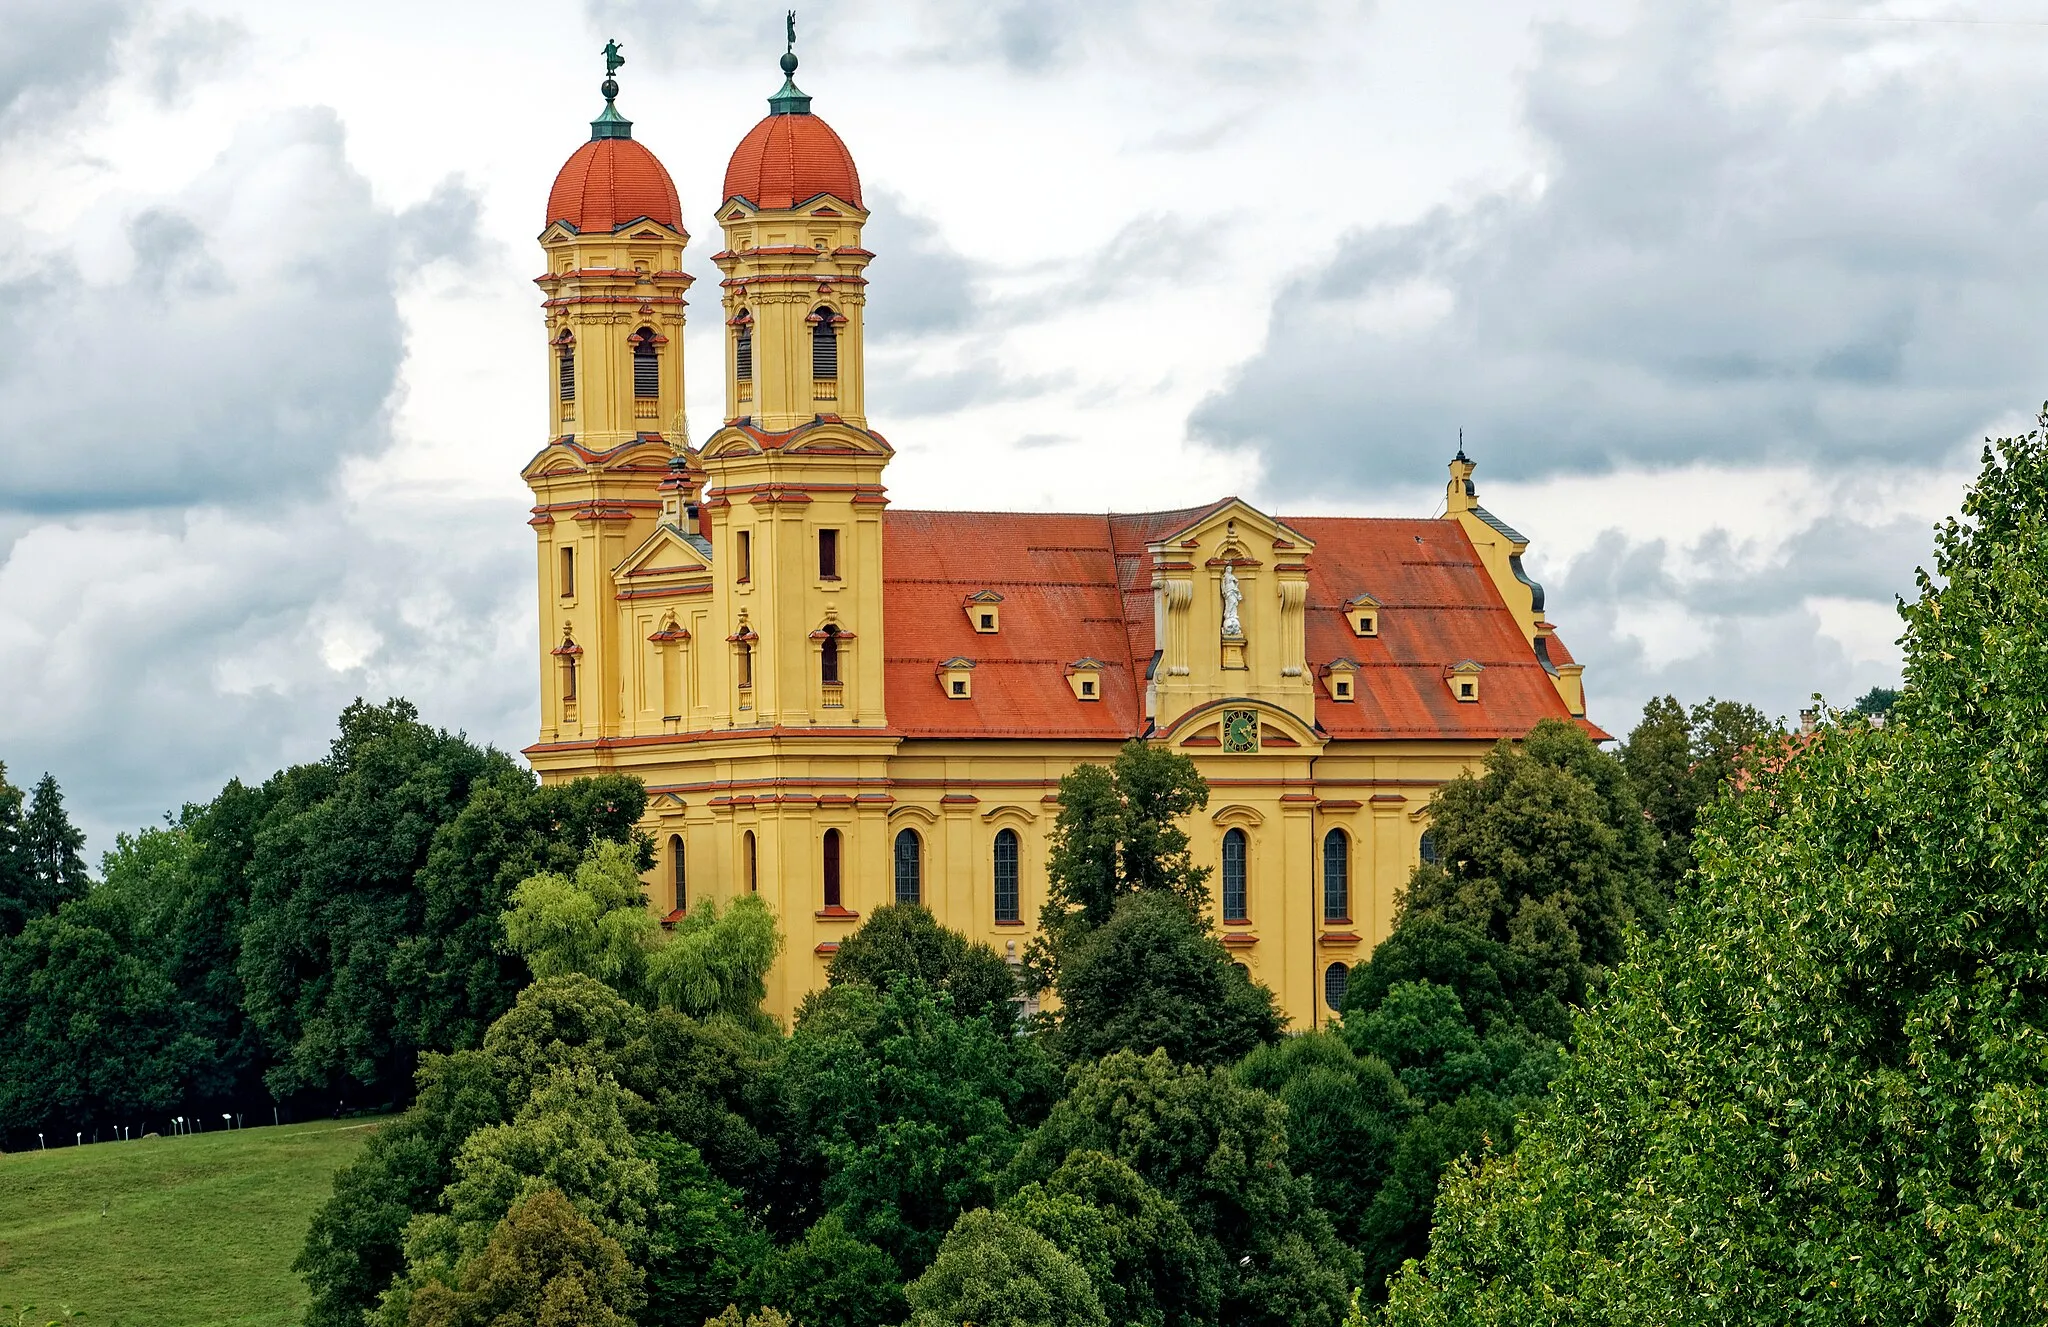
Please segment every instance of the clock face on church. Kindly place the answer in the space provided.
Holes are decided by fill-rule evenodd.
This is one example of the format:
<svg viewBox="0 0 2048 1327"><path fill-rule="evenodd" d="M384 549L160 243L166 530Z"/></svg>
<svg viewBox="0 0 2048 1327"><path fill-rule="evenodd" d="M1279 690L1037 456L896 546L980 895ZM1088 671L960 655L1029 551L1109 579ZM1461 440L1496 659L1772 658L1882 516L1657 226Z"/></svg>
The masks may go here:
<svg viewBox="0 0 2048 1327"><path fill-rule="evenodd" d="M1258 720L1256 712L1247 710L1231 710L1225 712L1222 723L1222 749L1227 752L1255 752L1258 748Z"/></svg>

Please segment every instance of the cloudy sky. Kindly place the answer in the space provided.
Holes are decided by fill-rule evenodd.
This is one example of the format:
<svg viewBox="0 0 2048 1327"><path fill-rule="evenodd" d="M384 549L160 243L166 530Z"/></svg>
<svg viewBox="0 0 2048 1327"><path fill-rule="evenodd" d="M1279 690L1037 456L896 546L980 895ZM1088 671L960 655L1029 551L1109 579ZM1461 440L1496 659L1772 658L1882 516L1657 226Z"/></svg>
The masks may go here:
<svg viewBox="0 0 2048 1327"><path fill-rule="evenodd" d="M896 503L1133 511L1237 494L1282 513L1431 514L1462 427L1486 504L1533 536L1530 564L1588 678L1595 718L1624 731L1649 695L1739 697L1791 714L1816 690L1841 703L1896 677L1894 594L1909 592L1934 520L1955 508L1983 435L2019 428L2048 388L2047 25L2021 0L1425 2L1421 0L843 0L801 15L801 83L856 153L871 204L870 416L900 448L889 478ZM54 771L98 847L184 801L319 753L348 698L409 695L431 720L516 750L535 729L531 546L518 467L544 441L546 370L534 287L545 189L597 110L604 38L624 43L622 108L677 178L705 277L723 161L779 81L780 7L715 0L460 3L0 0L0 749L16 783ZM699 437L719 410L716 325L700 316L686 348Z"/></svg>

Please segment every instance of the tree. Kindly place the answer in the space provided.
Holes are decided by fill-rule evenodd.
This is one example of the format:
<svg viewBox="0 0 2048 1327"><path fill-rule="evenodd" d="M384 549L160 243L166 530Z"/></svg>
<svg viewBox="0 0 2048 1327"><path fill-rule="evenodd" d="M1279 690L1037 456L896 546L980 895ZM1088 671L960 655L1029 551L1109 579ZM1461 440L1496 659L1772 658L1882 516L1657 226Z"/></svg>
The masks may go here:
<svg viewBox="0 0 2048 1327"><path fill-rule="evenodd" d="M954 1012L964 1017L989 1017L1005 1023L1013 1017L1016 984L1007 964L989 945L974 942L940 924L926 908L915 904L885 904L874 911L840 946L826 968L829 985L858 980L882 991L899 978L915 978L951 997Z"/></svg>
<svg viewBox="0 0 2048 1327"><path fill-rule="evenodd" d="M669 933L651 916L639 875L644 864L638 846L598 840L588 849L573 878L549 871L525 879L513 891L503 919L507 944L541 978L581 972L646 1007L663 1006L699 1016L718 1014L758 1023L766 976L782 942L767 905L756 895L741 896L721 911L714 901L704 900Z"/></svg>
<svg viewBox="0 0 2048 1327"><path fill-rule="evenodd" d="M555 1190L543 1187L521 1199L492 1230L485 1249L462 1269L456 1290L437 1279L413 1294L402 1327L634 1327L631 1315L640 1305L639 1272L629 1262L622 1247Z"/></svg>
<svg viewBox="0 0 2048 1327"><path fill-rule="evenodd" d="M642 885L638 855L631 845L602 841L592 845L571 877L548 871L527 878L514 888L503 920L507 944L540 979L576 974L586 975L633 999L646 999L648 955L662 943L662 929L649 910Z"/></svg>
<svg viewBox="0 0 2048 1327"><path fill-rule="evenodd" d="M931 1267L905 1289L914 1311L906 1327L955 1327L963 1322L981 1327L1108 1327L1109 1321L1085 1272L1042 1235L1002 1214L976 1209L959 1216Z"/></svg>
<svg viewBox="0 0 2048 1327"><path fill-rule="evenodd" d="M8 782L5 764L0 762L0 939L17 934L32 916L40 915L31 860L22 833L24 791Z"/></svg>
<svg viewBox="0 0 2048 1327"><path fill-rule="evenodd" d="M305 1327L360 1327L404 1266L404 1231L413 1216L431 1209L454 1176L454 1159L464 1141L480 1128L504 1121L508 1112L496 1067L484 1052L466 1051L447 1056L427 1054L419 1070L419 1091L412 1109L371 1134L360 1156L336 1173L332 1194L315 1213L293 1270L302 1276L310 1292Z"/></svg>
<svg viewBox="0 0 2048 1327"><path fill-rule="evenodd" d="M807 1327L887 1327L902 1322L908 1312L900 1271L887 1252L850 1234L838 1213L828 1211L799 1241L769 1257L760 1267L753 1288L753 1298L785 1307L795 1320Z"/></svg>
<svg viewBox="0 0 2048 1327"><path fill-rule="evenodd" d="M1648 701L1642 718L1621 749L1620 758L1629 783L1657 835L1655 871L1667 897L1693 869L1691 843L1700 813L1737 772L1746 753L1769 745L1783 730L1753 706L1710 698L1688 711L1672 696Z"/></svg>
<svg viewBox="0 0 2048 1327"><path fill-rule="evenodd" d="M1176 895L1149 891L1121 897L1104 925L1068 937L1059 970L1056 1048L1069 1061L1091 1061L1118 1049L1146 1054L1161 1048L1177 1062L1210 1065L1232 1063L1258 1045L1278 1038L1282 1024L1271 991L1250 981Z"/></svg>
<svg viewBox="0 0 2048 1327"><path fill-rule="evenodd" d="M166 1114L180 1105L208 1050L203 1040L182 1030L174 991L158 972L122 947L115 935L72 918L67 912L33 919L19 935L0 942L0 1023L8 1032L0 1041L0 1129L33 1130L63 1125L84 1130L160 1112Z"/></svg>
<svg viewBox="0 0 2048 1327"><path fill-rule="evenodd" d="M1422 1111L1383 1060L1357 1054L1337 1033L1318 1030L1253 1050L1233 1071L1239 1082L1275 1097L1285 1105L1288 1154L1293 1165L1312 1182L1315 1203L1328 1214L1339 1237L1358 1253L1365 1267L1364 1285L1378 1285L1398 1262L1382 1252L1372 1208L1392 1174L1399 1141L1415 1116Z"/></svg>
<svg viewBox="0 0 2048 1327"><path fill-rule="evenodd" d="M735 1299L750 1273L769 1251L769 1240L746 1219L741 1194L711 1173L695 1147L672 1136L654 1135L638 1138L639 1152L656 1164L657 1180L645 1266L648 1296L640 1327L696 1327Z"/></svg>
<svg viewBox="0 0 2048 1327"><path fill-rule="evenodd" d="M400 1015L397 960L403 941L419 932L425 911L413 880L427 859L437 829L456 817L476 783L516 770L507 756L420 723L413 705L398 699L375 707L358 700L346 708L327 759L278 773L264 788L268 805L248 863L249 900L238 962L246 1010L277 1060L266 1076L273 1092L355 1092L359 1101L389 1100L404 1093L418 1048Z"/></svg>
<svg viewBox="0 0 2048 1327"><path fill-rule="evenodd" d="M1539 722L1519 745L1503 741L1488 755L1478 775L1465 774L1440 787L1430 801L1429 818L1439 860L1418 865L1402 900L1397 927L1425 917L1464 926L1526 959L1563 1004L1580 1004L1621 956L1631 923L1655 924L1662 907L1651 872L1655 841L1618 762L1600 752L1578 726L1560 719Z"/></svg>
<svg viewBox="0 0 2048 1327"><path fill-rule="evenodd" d="M2048 890L2048 736L2039 719L2048 658L2048 440L2041 431L1990 446L1961 516L1937 529L1936 566L1904 613L1905 685L1886 725L1831 724L1757 762L1742 789L1707 812L1696 840L1700 886L1676 908L1668 936L1642 948L1576 1030L1571 1060L1513 1156L1456 1172L1445 1182L1427 1259L1396 1281L1389 1318L1396 1324L1629 1321L1683 1324L1758 1321L2021 1324L2048 1316L2048 1237L2037 1158L2048 1145L2048 1070L2039 1051Z"/></svg>
<svg viewBox="0 0 2048 1327"><path fill-rule="evenodd" d="M1125 1050L1070 1072L1068 1092L1002 1175L1001 1192L1012 1194L1033 1181L1045 1182L1076 1151L1096 1151L1117 1157L1173 1203L1205 1246L1219 1278L1222 1321L1250 1324L1333 1324L1343 1315L1355 1277L1355 1259L1336 1239L1326 1215L1313 1205L1308 1187L1289 1170L1285 1106L1240 1083L1230 1073L1174 1064L1162 1051L1144 1058Z"/></svg>
<svg viewBox="0 0 2048 1327"><path fill-rule="evenodd" d="M1900 693L1896 688L1873 687L1855 703L1854 712L1868 717L1879 718L1887 715L1899 699Z"/></svg>
<svg viewBox="0 0 2048 1327"><path fill-rule="evenodd" d="M1191 758L1134 738L1125 744L1109 768L1084 763L1062 777L1059 790L1060 811L1049 843L1047 900L1041 911L1039 936L1032 941L1029 969L1040 988L1055 980L1065 938L1107 923L1120 896L1142 890L1162 891L1179 897L1196 917L1206 916L1209 868L1193 864L1188 834L1179 826L1184 816L1207 805L1208 791Z"/></svg>
<svg viewBox="0 0 2048 1327"><path fill-rule="evenodd" d="M62 794L54 777L46 772L34 786L21 827L21 846L27 857L33 899L31 910L39 916L54 913L63 902L82 896L90 883L82 855L86 835L72 824L64 809Z"/></svg>
<svg viewBox="0 0 2048 1327"><path fill-rule="evenodd" d="M1127 1165L1104 1153L1084 1150L1070 1154L1044 1183L1027 1184L1002 1205L1001 1213L1046 1237L1086 1272L1110 1321L1135 1327L1198 1327L1216 1320L1218 1297L1216 1271L1202 1245L1176 1207Z"/></svg>
<svg viewBox="0 0 2048 1327"><path fill-rule="evenodd" d="M1050 1089L1051 1074L1037 1046L981 1019L956 1016L946 995L908 978L879 993L862 983L844 983L810 995L800 1010L784 1069L794 1128L823 1164L822 1202L840 1215L850 1233L889 1252L904 1276L928 1264L959 1211L991 1201L993 1186Z"/></svg>
<svg viewBox="0 0 2048 1327"><path fill-rule="evenodd" d="M646 847L635 838L647 796L638 778L609 774L542 786L528 771L513 769L482 780L452 820L437 830L415 882L422 908L420 932L401 941L393 963L400 973L400 1020L422 1047L445 1050L478 1046L487 1027L510 1006L529 978L526 964L507 950L501 916L517 883L538 873L573 871L594 842L635 843L642 867L647 864Z"/></svg>

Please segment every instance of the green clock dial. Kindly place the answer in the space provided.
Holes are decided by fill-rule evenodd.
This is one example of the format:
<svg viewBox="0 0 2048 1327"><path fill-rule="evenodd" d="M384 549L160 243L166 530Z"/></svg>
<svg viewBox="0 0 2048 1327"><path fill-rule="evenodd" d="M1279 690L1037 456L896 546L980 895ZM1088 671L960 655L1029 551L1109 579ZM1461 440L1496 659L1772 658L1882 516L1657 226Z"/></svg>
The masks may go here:
<svg viewBox="0 0 2048 1327"><path fill-rule="evenodd" d="M1257 712L1245 710L1231 710L1225 712L1222 724L1222 749L1228 752L1255 752L1258 748L1259 729Z"/></svg>

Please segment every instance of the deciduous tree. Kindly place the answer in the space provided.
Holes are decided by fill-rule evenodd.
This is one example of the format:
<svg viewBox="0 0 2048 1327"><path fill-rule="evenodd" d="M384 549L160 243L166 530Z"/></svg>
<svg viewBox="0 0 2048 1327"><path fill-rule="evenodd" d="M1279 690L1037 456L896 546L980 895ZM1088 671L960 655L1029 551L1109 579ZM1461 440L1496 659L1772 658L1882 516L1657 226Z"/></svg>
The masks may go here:
<svg viewBox="0 0 2048 1327"><path fill-rule="evenodd" d="M953 1327L966 1322L981 1327L1108 1327L1109 1322L1086 1273L1040 1233L999 1213L978 1209L964 1213L953 1226L932 1265L905 1290L914 1311L906 1327Z"/></svg>

